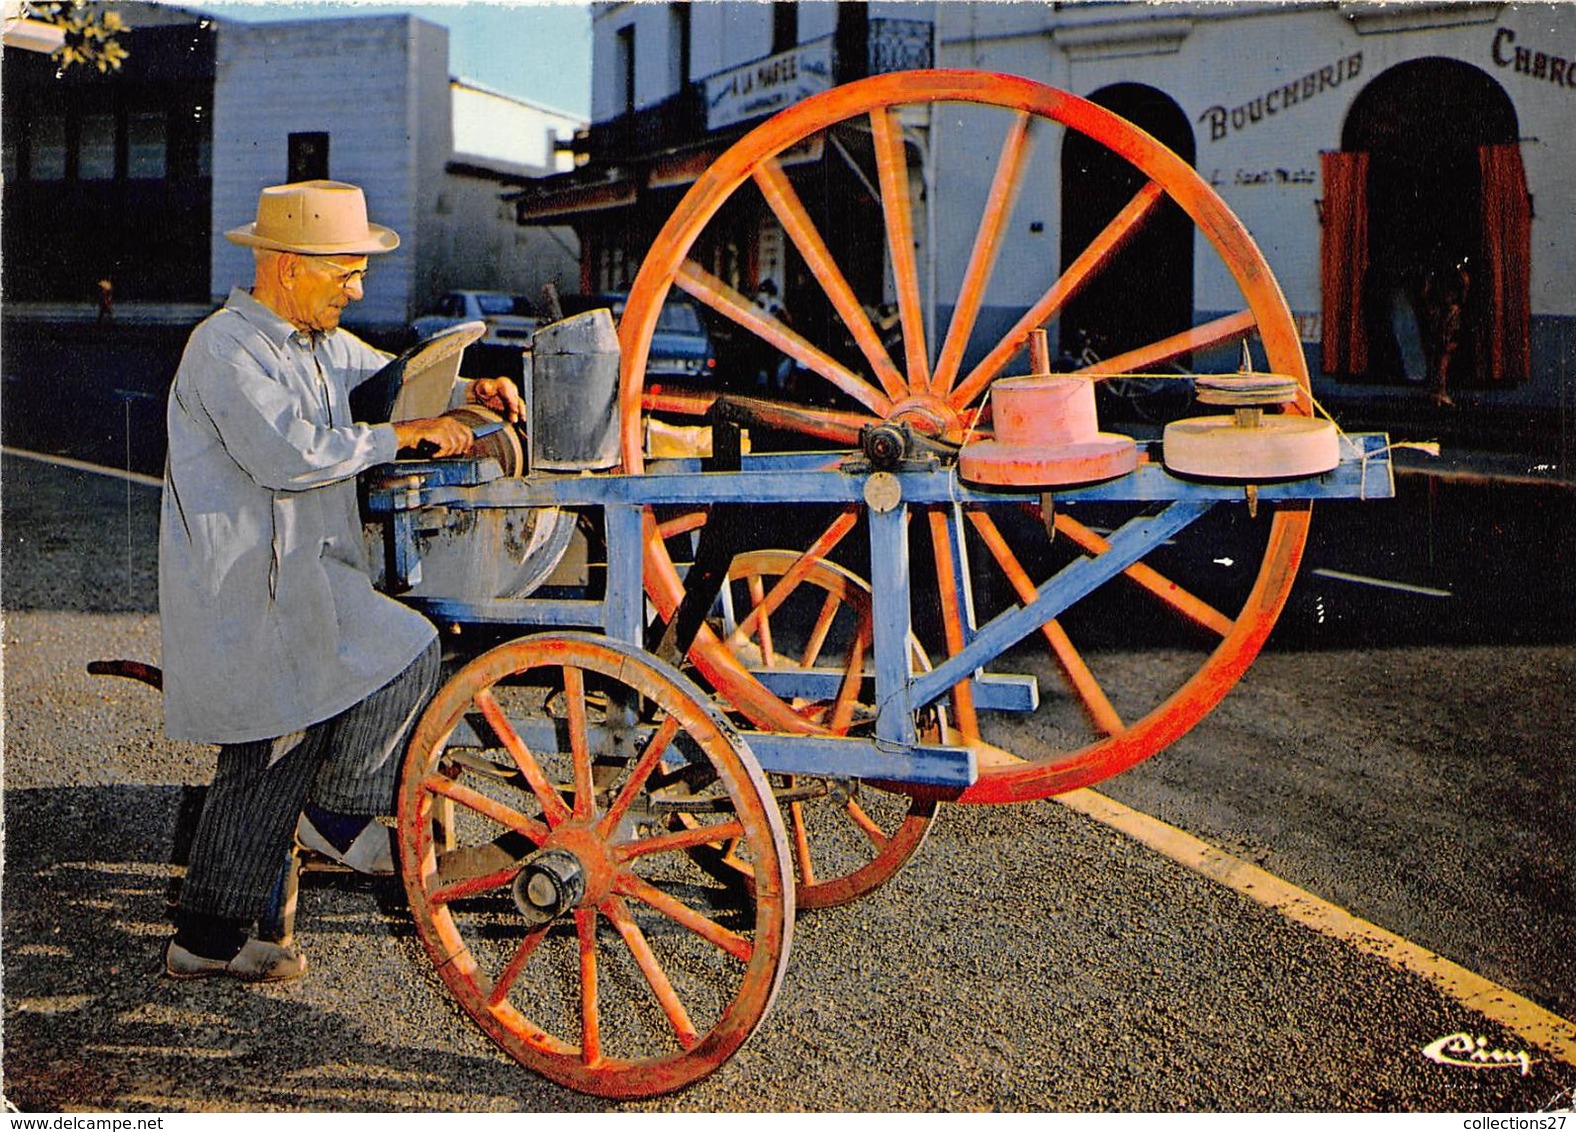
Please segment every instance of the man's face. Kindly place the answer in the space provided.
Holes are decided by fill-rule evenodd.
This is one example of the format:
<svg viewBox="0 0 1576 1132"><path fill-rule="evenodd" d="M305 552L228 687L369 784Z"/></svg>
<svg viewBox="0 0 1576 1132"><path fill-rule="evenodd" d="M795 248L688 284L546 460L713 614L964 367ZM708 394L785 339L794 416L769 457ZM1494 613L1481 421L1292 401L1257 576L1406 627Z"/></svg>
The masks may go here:
<svg viewBox="0 0 1576 1132"><path fill-rule="evenodd" d="M289 320L306 329L316 331L327 331L337 328L344 308L351 302L360 300L363 296L362 279L368 267L367 256L338 255L334 256L299 256L301 269L296 273L290 289L293 313Z"/></svg>

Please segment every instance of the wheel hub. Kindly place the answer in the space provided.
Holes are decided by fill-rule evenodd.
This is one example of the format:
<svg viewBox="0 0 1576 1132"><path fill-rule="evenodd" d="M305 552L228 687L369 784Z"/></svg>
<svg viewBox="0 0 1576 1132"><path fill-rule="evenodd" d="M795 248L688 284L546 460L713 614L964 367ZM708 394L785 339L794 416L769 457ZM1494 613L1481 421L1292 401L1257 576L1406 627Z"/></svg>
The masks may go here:
<svg viewBox="0 0 1576 1132"><path fill-rule="evenodd" d="M960 417L943 399L927 392L914 395L894 405L888 419L892 421L904 422L923 435L956 441L961 438L964 430Z"/></svg>
<svg viewBox="0 0 1576 1132"><path fill-rule="evenodd" d="M563 849L546 849L530 858L516 876L513 885L513 897L521 913L533 927L546 923L569 911L583 899L585 892L585 873L577 856Z"/></svg>
<svg viewBox="0 0 1576 1132"><path fill-rule="evenodd" d="M591 827L567 823L558 828L550 840L537 852L527 858L514 880L512 890L515 903L524 917L534 926L546 923L577 908L597 904L611 893L617 869L609 844Z"/></svg>

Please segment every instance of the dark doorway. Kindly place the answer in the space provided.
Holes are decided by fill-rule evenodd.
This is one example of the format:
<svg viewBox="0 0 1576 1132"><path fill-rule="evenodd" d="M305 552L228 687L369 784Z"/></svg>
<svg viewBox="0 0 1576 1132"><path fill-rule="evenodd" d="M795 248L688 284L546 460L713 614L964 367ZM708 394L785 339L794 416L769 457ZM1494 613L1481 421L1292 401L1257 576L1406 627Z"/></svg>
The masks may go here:
<svg viewBox="0 0 1576 1132"><path fill-rule="evenodd" d="M1060 321L1060 350L1074 354L1085 344L1103 358L1170 336L1193 325L1194 228L1185 213L1168 199L1109 265L1066 306ZM1063 144L1061 261L1064 270L1147 182L1147 176L1121 157L1079 133L1069 132ZM1141 84L1123 83L1096 90L1088 99L1135 123L1191 165L1196 159L1196 143L1190 123L1178 105L1163 92Z"/></svg>
<svg viewBox="0 0 1576 1132"><path fill-rule="evenodd" d="M1354 100L1342 132L1342 150L1366 154L1367 268L1362 281L1362 320L1367 342L1367 378L1431 386L1443 397L1446 369L1451 386L1471 381L1484 345L1487 288L1481 148L1515 143L1519 132L1514 106L1499 85L1479 68L1451 58L1426 58L1399 64L1376 77Z"/></svg>

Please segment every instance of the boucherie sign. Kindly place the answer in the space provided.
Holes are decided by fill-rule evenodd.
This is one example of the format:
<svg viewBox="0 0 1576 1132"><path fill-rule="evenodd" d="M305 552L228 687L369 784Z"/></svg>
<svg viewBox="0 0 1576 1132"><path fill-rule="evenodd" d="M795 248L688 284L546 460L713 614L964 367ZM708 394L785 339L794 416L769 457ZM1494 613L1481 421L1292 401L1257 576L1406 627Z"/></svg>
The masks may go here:
<svg viewBox="0 0 1576 1132"><path fill-rule="evenodd" d="M775 112L832 87L832 38L826 38L721 73L705 80L708 130L714 130Z"/></svg>

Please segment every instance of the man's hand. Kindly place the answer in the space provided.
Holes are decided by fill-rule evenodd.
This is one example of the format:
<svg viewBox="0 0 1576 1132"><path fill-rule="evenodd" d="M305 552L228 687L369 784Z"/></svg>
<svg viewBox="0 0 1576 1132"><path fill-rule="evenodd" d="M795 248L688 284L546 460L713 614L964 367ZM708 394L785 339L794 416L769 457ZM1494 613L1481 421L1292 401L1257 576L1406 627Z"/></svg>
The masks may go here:
<svg viewBox="0 0 1576 1132"><path fill-rule="evenodd" d="M524 418L525 404L514 382L505 377L477 379L470 385L469 400L473 403L483 405L505 416L512 422L519 422Z"/></svg>
<svg viewBox="0 0 1576 1132"><path fill-rule="evenodd" d="M420 418L419 419L393 423L400 451L415 451L425 441L431 448L420 450L419 455L440 457L462 455L470 451L474 438L471 428L453 417Z"/></svg>

